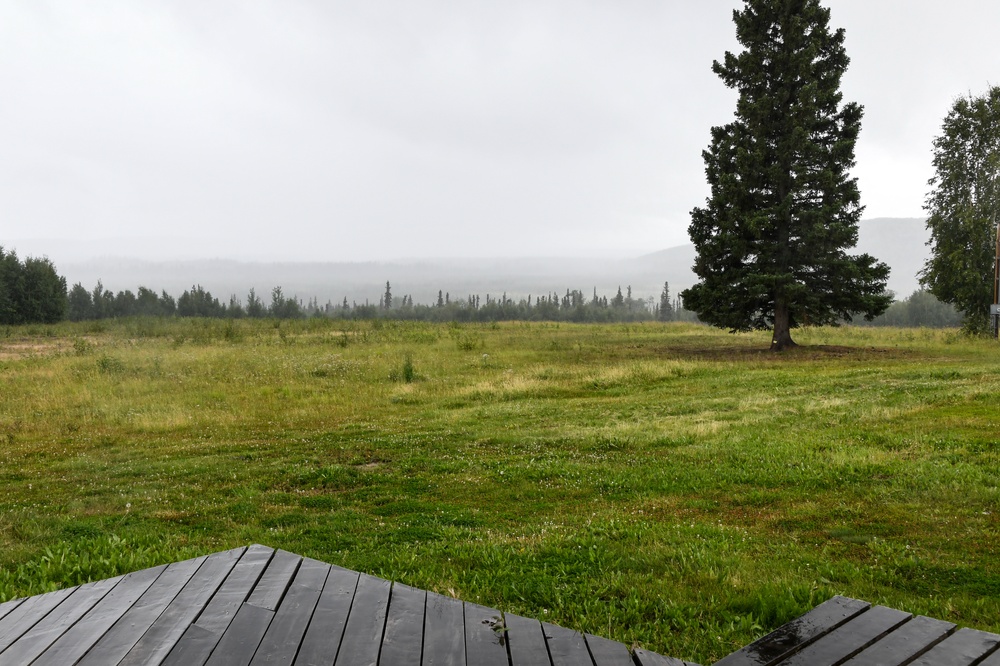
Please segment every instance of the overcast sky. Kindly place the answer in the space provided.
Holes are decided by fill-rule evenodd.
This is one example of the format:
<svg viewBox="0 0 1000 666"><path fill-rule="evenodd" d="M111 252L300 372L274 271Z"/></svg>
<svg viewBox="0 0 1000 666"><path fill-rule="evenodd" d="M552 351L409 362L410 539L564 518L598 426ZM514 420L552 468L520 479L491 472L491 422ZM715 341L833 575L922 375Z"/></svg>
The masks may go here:
<svg viewBox="0 0 1000 666"><path fill-rule="evenodd" d="M730 121L736 98L711 71L712 61L737 48L731 16L735 0L507 0L337 1L95 0L5 0L0 9L0 243L26 253L77 259L88 253L163 258L223 257L271 260L359 260L461 256L629 256L685 243L689 212L708 196L700 153L708 144L710 126ZM920 217L930 170L930 145L954 97L1000 83L1000 3L974 0L831 0L832 25L846 28L851 67L844 81L845 98L866 107L856 169L868 217Z"/></svg>

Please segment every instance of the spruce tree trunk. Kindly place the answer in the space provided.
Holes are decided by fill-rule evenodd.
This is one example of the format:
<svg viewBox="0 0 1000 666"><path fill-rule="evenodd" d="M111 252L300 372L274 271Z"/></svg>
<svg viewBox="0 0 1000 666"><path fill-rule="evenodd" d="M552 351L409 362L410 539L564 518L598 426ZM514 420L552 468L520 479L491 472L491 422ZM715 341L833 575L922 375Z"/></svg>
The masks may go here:
<svg viewBox="0 0 1000 666"><path fill-rule="evenodd" d="M790 312L787 304L783 299L777 298L775 304L774 328L771 345L771 351L778 352L782 351L787 348L797 346L790 336Z"/></svg>

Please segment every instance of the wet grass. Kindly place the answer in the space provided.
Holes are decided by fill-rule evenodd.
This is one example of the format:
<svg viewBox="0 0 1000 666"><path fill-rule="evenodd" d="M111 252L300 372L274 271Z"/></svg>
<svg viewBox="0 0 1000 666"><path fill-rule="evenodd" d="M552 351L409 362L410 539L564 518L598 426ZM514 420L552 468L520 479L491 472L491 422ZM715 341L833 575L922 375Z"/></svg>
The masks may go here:
<svg viewBox="0 0 1000 666"><path fill-rule="evenodd" d="M836 593L1000 632L1000 569L996 551L1000 497L1000 354L995 342L968 340L951 331L884 329L809 329L797 334L802 347L780 356L766 353L767 335L732 335L697 326L508 324L466 326L365 322L138 321L0 329L0 601L216 550L257 542L707 664Z"/></svg>

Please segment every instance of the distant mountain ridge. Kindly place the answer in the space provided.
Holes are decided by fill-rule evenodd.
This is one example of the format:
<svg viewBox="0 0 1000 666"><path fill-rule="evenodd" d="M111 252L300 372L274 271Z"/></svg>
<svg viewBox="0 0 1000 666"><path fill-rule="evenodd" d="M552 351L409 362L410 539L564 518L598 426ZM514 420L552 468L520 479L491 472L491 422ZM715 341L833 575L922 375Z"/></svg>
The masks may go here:
<svg viewBox="0 0 1000 666"><path fill-rule="evenodd" d="M631 285L634 297L658 297L666 281L674 294L694 284L694 248L691 244L669 248L627 260L580 258L523 258L414 260L393 262L335 263L300 262L262 263L227 260L154 261L114 258L68 263L57 267L71 285L79 281L90 290L100 278L105 288L117 291L144 286L176 295L198 283L223 301L234 295L244 300L250 287L267 302L272 287L280 285L286 295L295 295L304 300L316 297L320 303L349 301L377 303L389 280L394 296L411 295L416 303L436 302L439 289L457 300L472 294L499 296L504 292L514 298L578 289L589 295L595 288L599 295L613 296L620 285L624 292ZM858 252L866 252L891 265L889 287L902 299L918 288L916 275L929 255L925 222L922 218L878 218L860 223Z"/></svg>

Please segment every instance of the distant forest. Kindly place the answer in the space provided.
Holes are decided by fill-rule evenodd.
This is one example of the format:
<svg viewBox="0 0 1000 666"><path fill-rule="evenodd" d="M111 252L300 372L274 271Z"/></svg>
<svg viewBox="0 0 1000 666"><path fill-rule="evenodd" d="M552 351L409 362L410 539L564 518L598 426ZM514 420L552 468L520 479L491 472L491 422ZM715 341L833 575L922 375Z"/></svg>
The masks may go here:
<svg viewBox="0 0 1000 666"><path fill-rule="evenodd" d="M24 260L0 247L0 324L54 323L65 319L79 321L146 316L288 319L310 317L345 319L392 319L429 321L484 322L517 320L532 321L604 322L697 321L694 313L684 309L680 299L672 294L666 281L658 298L634 298L631 287L610 296L567 289L563 295L555 292L513 299L505 295L466 295L456 298L440 290L435 303L415 304L411 295L395 296L388 281L378 303L348 301L320 304L315 297L304 303L298 297L285 295L280 287L273 288L267 302L251 288L244 302L234 294L225 303L197 284L186 290L176 299L165 291L156 292L146 287L115 292L104 288L100 282L90 291L79 283L67 290L67 283L48 259L28 258ZM961 324L961 314L925 291L917 291L895 304L873 322L854 321L860 325L914 327L953 327Z"/></svg>
<svg viewBox="0 0 1000 666"><path fill-rule="evenodd" d="M194 285L175 299L163 290L159 293L141 286L135 294L129 290L115 292L106 290L100 282L92 291L77 283L69 290L65 315L72 321L79 321L138 316L171 316L227 318L265 318L288 319L308 317L323 317L345 319L387 319L435 321L482 322L515 320L594 322L695 321L693 314L683 309L679 300L671 296L669 285L665 282L659 300L634 298L630 286L624 294L620 288L613 297L599 296L595 289L590 297L578 290L567 290L563 296L557 293L513 299L504 294L498 297L469 295L456 299L441 290L434 304L416 304L410 295L394 296L389 281L378 303L339 302L321 304L314 298L305 303L296 297L285 296L281 287L273 288L267 303L251 288L245 302L234 295L225 303L199 285Z"/></svg>

